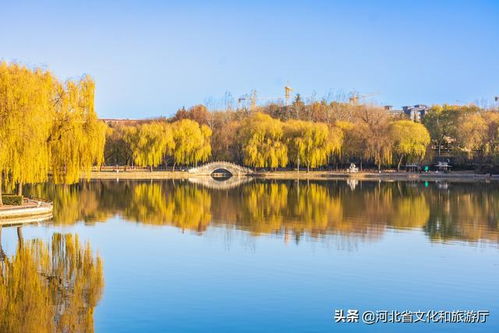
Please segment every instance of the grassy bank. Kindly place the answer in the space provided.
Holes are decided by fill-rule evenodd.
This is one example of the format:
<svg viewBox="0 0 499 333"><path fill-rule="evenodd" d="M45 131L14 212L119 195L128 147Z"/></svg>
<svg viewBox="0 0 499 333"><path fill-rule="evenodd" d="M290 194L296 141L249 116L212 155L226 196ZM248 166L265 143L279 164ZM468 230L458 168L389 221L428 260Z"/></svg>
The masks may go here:
<svg viewBox="0 0 499 333"><path fill-rule="evenodd" d="M492 180L499 180L499 175L489 177L489 175L464 172L436 173L437 172L419 173L402 172L388 171L384 171L380 173L376 172L366 172L350 173L339 171L316 171L310 172L284 171L277 171L275 172L264 172L255 174L254 176L269 179L298 179L321 180L344 180L348 179L367 180L383 180L387 181L396 180L426 180L430 181L441 180L469 181Z"/></svg>
<svg viewBox="0 0 499 333"><path fill-rule="evenodd" d="M93 179L186 179L193 176L185 171L152 171L152 172L144 170L133 170L131 171L122 171L118 172L112 171L97 171L91 172L90 178Z"/></svg>

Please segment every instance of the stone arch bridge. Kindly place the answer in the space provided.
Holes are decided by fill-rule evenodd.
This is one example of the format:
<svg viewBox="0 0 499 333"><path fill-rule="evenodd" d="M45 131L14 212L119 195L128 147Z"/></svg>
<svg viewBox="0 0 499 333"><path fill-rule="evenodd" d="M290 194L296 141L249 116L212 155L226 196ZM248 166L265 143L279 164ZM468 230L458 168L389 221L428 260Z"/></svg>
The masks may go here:
<svg viewBox="0 0 499 333"><path fill-rule="evenodd" d="M226 172L224 173L229 173L234 176L240 176L249 175L254 172L250 169L230 162L220 161L211 162L198 167L195 167L188 170L189 173L197 175L211 175L217 171Z"/></svg>

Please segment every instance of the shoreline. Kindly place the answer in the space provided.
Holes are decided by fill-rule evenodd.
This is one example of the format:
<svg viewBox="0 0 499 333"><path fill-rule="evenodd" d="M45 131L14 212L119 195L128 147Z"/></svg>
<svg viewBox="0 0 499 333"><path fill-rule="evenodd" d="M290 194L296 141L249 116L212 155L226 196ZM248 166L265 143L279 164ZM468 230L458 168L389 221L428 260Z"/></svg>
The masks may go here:
<svg viewBox="0 0 499 333"><path fill-rule="evenodd" d="M499 175L493 175L464 172L436 173L437 172L418 173L386 171L381 173L375 172L366 172L350 173L338 171L312 171L308 172L304 171L274 171L268 172L258 172L251 174L245 176L257 179L269 179L292 180L302 179L305 180L360 180L367 181L371 180L382 181L434 181L443 180L480 182L481 181L499 181ZM186 179L193 178L205 178L211 176L191 174L185 171L135 171L122 171L120 172L106 171L91 172L89 179L94 180L115 180L119 179L124 180Z"/></svg>

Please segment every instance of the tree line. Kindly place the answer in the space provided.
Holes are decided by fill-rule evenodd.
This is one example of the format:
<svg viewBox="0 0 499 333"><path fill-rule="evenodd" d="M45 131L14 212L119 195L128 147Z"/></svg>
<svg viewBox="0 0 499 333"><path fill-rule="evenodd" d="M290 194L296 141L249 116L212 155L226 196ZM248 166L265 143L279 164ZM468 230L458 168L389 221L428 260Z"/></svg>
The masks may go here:
<svg viewBox="0 0 499 333"><path fill-rule="evenodd" d="M496 167L499 160L499 112L474 106L434 105L420 123L410 121L404 115L391 112L377 106L339 102L313 101L304 104L299 94L290 105L272 103L262 106L252 103L251 107L210 111L202 105L179 109L173 117L125 123L110 122L109 127L97 117L94 106L95 83L88 75L76 80L60 81L49 71L1 61L0 66L0 184L10 188L16 183L20 194L24 183L44 182L51 176L54 182L68 184L77 182L83 172L88 175L91 168L102 164L153 168L161 166L167 167L191 166L211 160L225 160L256 168L272 169L290 167L307 170L329 166L344 166L354 162L366 167L395 167L399 169L403 164L428 162L437 157L452 159L453 163L469 167Z"/></svg>
<svg viewBox="0 0 499 333"><path fill-rule="evenodd" d="M1 185L7 186L17 184L19 194L22 194L22 184L44 182L51 175L54 182L68 184L78 182L82 172L89 172L92 166L102 164L107 125L98 119L94 107L95 82L88 76L84 76L80 79L61 82L49 71L36 68L34 69L14 63L0 62L0 205L2 204L1 195Z"/></svg>
<svg viewBox="0 0 499 333"><path fill-rule="evenodd" d="M292 105L272 104L245 108L210 111L203 105L197 105L188 109L182 108L171 118L154 119L126 126L112 123L106 146L106 163L112 165L132 165L152 167L174 165L192 165L209 160L226 160L252 167L271 169L288 167L312 169L328 166L344 166L354 162L366 167L401 169L402 164L429 163L436 158L450 160L455 165L470 168L492 168L499 163L499 112L480 108L474 105L433 105L423 118L422 123L411 121L403 114L390 111L378 106L322 101L305 104L298 95ZM157 127L156 136L165 139L161 149L155 149L153 143L161 140L150 137L139 147L127 136L129 131L149 131L150 127ZM186 136L181 129L186 121L193 130ZM152 161L144 157L156 155ZM194 135L190 133L204 133L204 140L200 134ZM144 155L139 158L137 150ZM176 155L177 149L183 153Z"/></svg>

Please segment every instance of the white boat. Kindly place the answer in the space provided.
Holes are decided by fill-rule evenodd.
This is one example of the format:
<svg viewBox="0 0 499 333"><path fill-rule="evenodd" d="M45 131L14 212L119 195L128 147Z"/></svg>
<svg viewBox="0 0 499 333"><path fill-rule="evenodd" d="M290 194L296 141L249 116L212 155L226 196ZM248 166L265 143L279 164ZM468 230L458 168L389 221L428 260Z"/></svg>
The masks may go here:
<svg viewBox="0 0 499 333"><path fill-rule="evenodd" d="M45 202L41 201L37 201L28 199L23 206L17 206L9 208L5 207L5 206L0 209L0 225L8 225L17 224L34 223L44 221L52 218L53 207L52 203Z"/></svg>

